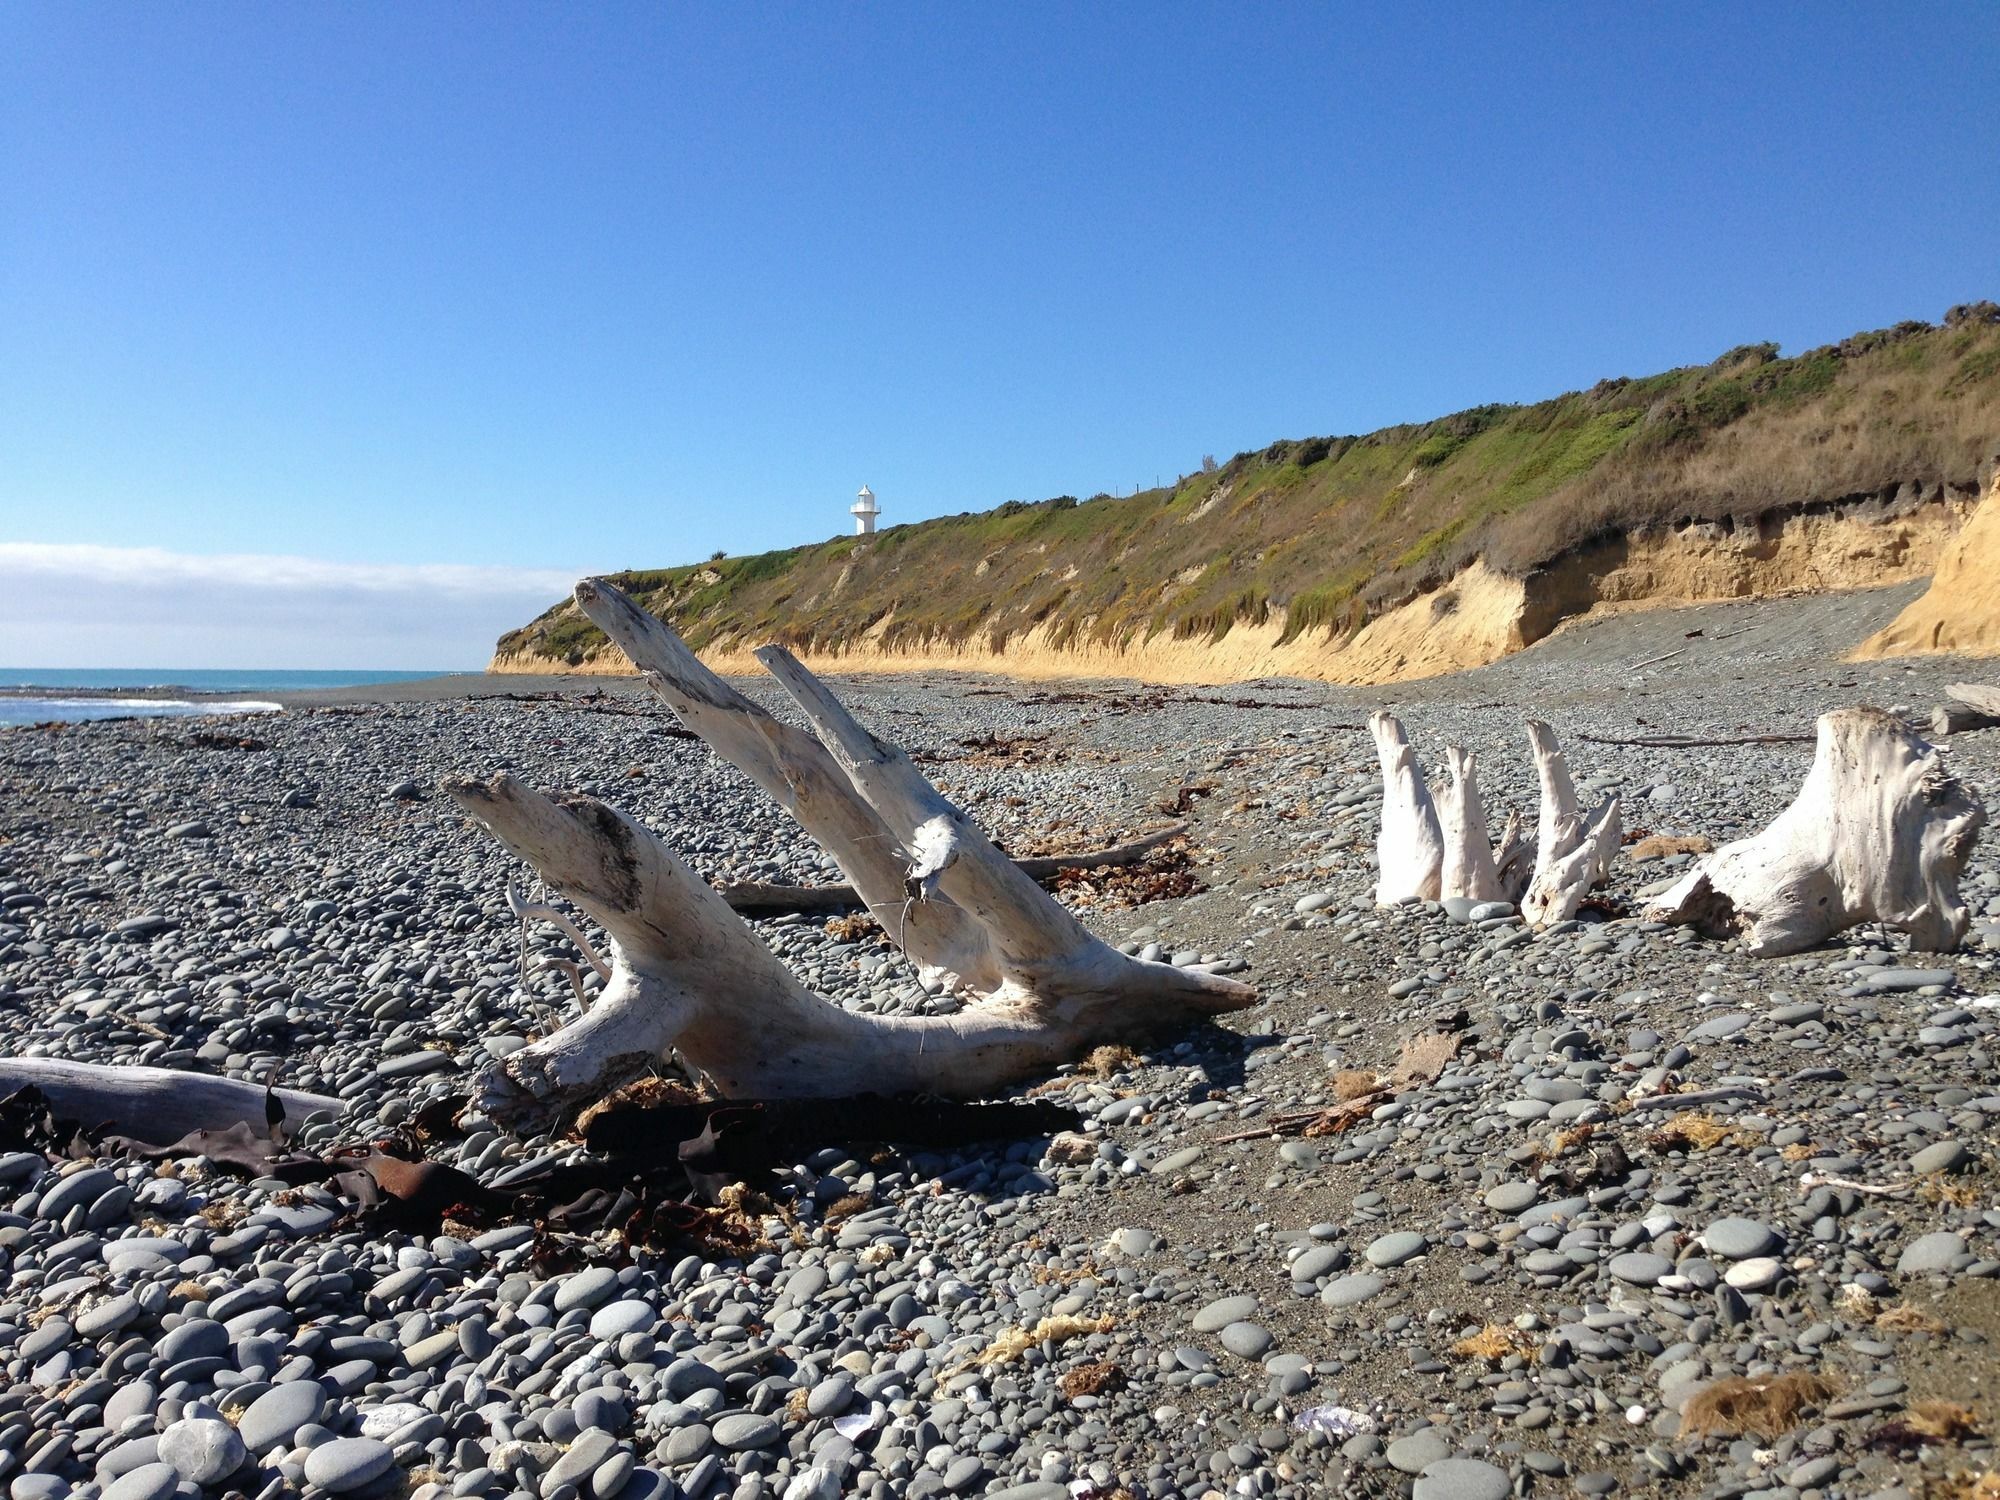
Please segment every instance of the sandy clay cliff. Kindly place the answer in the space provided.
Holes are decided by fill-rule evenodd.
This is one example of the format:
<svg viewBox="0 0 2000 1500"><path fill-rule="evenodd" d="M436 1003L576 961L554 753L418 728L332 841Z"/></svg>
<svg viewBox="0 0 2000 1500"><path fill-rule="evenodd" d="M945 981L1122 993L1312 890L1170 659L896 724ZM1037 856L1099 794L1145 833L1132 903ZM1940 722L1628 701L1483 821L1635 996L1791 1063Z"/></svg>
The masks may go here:
<svg viewBox="0 0 2000 1500"><path fill-rule="evenodd" d="M765 554L611 576L723 671L754 670L750 650L780 640L813 666L837 671L980 670L1026 677L1118 676L1188 684L1287 675L1367 685L1423 677L1493 662L1591 613L1777 594L1877 588L1934 576L1932 591L1861 650L1873 656L1925 651L2000 652L2000 305L1955 306L1938 326L1913 321L1785 358L1768 343L1736 347L1707 365L1612 381L1529 406L1496 405L1361 436L1281 441L1135 496L1023 502ZM629 664L566 600L498 642L492 671L624 673Z"/></svg>

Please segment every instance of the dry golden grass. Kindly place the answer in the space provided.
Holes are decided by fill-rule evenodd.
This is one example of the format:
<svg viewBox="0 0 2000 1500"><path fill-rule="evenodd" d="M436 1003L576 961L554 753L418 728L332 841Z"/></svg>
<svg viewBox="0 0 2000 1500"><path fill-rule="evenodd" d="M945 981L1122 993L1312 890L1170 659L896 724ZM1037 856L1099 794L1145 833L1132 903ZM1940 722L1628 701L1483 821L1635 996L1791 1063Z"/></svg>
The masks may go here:
<svg viewBox="0 0 2000 1500"><path fill-rule="evenodd" d="M1136 1067L1141 1063L1140 1055L1130 1047L1118 1044L1107 1044L1095 1048L1083 1061L1080 1069L1103 1080Z"/></svg>
<svg viewBox="0 0 2000 1500"><path fill-rule="evenodd" d="M1982 1474L1963 1471L1927 1479L1923 1492L1926 1500L2000 1500L2000 1470L1990 1470Z"/></svg>
<svg viewBox="0 0 2000 1500"><path fill-rule="evenodd" d="M1059 1389L1064 1398L1072 1401L1081 1396L1098 1396L1122 1389L1126 1382L1126 1376L1121 1367L1111 1361L1086 1363L1065 1373L1058 1382Z"/></svg>
<svg viewBox="0 0 2000 1500"><path fill-rule="evenodd" d="M1874 1326L1885 1331L1936 1334L1947 1331L1948 1325L1936 1317L1907 1303L1900 1303L1881 1309L1873 1319Z"/></svg>
<svg viewBox="0 0 2000 1500"><path fill-rule="evenodd" d="M1813 1374L1793 1373L1759 1379L1730 1377L1707 1384L1690 1397L1682 1411L1682 1434L1690 1438L1714 1434L1729 1436L1756 1435L1775 1439L1799 1426L1804 1413L1823 1404L1835 1391L1831 1383Z"/></svg>
<svg viewBox="0 0 2000 1500"><path fill-rule="evenodd" d="M973 1368L1014 1362L1031 1350L1045 1343L1059 1343L1075 1337L1096 1333L1109 1333L1115 1326L1115 1319L1107 1315L1095 1318L1087 1318L1075 1315L1044 1317L1030 1328L1013 1329L1003 1333L983 1350L964 1361L950 1373L957 1374Z"/></svg>
<svg viewBox="0 0 2000 1500"><path fill-rule="evenodd" d="M1944 1442L1959 1442L1979 1434L1980 1429L1977 1417L1972 1408L1940 1398L1914 1403L1905 1414L1904 1423L1913 1432Z"/></svg>
<svg viewBox="0 0 2000 1500"><path fill-rule="evenodd" d="M1343 1102L1349 1102L1366 1097L1379 1091L1383 1084L1376 1073L1366 1070L1341 1070L1334 1075L1333 1086L1335 1097Z"/></svg>
<svg viewBox="0 0 2000 1500"><path fill-rule="evenodd" d="M1975 1207L1980 1203L1982 1195L1978 1186L1970 1181L1934 1175L1921 1180L1918 1185L1918 1196L1927 1202L1961 1208Z"/></svg>
<svg viewBox="0 0 2000 1500"><path fill-rule="evenodd" d="M1636 863L1649 861L1677 854L1711 852L1715 847L1712 840L1702 835L1679 836L1665 835L1653 835L1636 841L1627 851L1629 859Z"/></svg>
<svg viewBox="0 0 2000 1500"><path fill-rule="evenodd" d="M1493 1364L1513 1356L1534 1359L1539 1347L1529 1334L1507 1325L1488 1324L1477 1332L1457 1341L1452 1347L1453 1354L1463 1358L1480 1359Z"/></svg>
<svg viewBox="0 0 2000 1500"><path fill-rule="evenodd" d="M1762 1144L1763 1138L1752 1132L1735 1127L1713 1116L1691 1111L1678 1114L1665 1121L1652 1135L1653 1145L1664 1150L1676 1149L1706 1151L1725 1143L1747 1149Z"/></svg>
<svg viewBox="0 0 2000 1500"><path fill-rule="evenodd" d="M1095 1157L1097 1152L1096 1144L1087 1137L1074 1132L1062 1132L1053 1137L1045 1151L1046 1160L1063 1165L1078 1165L1089 1161Z"/></svg>

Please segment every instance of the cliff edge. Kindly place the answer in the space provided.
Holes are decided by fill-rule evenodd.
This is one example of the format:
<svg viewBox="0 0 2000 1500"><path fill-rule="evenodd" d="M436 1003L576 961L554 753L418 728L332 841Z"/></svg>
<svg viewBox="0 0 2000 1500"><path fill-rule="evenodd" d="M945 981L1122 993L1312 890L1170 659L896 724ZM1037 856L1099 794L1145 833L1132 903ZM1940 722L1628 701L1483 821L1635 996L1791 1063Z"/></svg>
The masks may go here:
<svg viewBox="0 0 2000 1500"><path fill-rule="evenodd" d="M859 672L959 668L1026 676L1128 676L1167 682L1216 682L1282 674L1370 684L1432 675L1492 662L1587 612L1791 592L1877 587L1930 576L1976 507L2000 436L2000 304L1955 306L1939 325L1911 321L1782 358L1774 344L1739 345L1706 365L1611 381L1531 405L1493 405L1363 435L1282 441L1134 496L1021 502L758 555L610 576L721 670L749 670L754 646L781 641L815 667ZM491 671L624 673L628 664L567 600L499 640Z"/></svg>

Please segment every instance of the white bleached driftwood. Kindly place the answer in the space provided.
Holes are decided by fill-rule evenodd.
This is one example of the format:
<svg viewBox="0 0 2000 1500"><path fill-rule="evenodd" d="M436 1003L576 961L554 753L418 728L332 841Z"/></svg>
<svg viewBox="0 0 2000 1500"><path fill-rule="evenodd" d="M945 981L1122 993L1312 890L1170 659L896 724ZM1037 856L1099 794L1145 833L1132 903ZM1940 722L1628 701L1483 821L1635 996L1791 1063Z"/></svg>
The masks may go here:
<svg viewBox="0 0 2000 1500"><path fill-rule="evenodd" d="M900 1017L852 1013L807 991L717 894L643 826L593 797L543 797L507 776L447 781L445 791L611 936L612 977L587 1013L491 1067L481 1079L481 1107L499 1119L542 1116L588 1102L659 1064L671 1050L729 1097L822 1097L873 1092L973 1095L1011 1084L1109 1041L1251 1004L1253 988L1220 975L1129 958L1094 937L927 782L902 752L870 735L790 653L770 647L757 654L805 715L813 734L776 721L706 672L672 633L601 581L579 587L579 601L629 652L693 730L764 786L827 846L891 938L947 969L976 999L952 1016Z"/></svg>
<svg viewBox="0 0 2000 1500"><path fill-rule="evenodd" d="M1793 803L1762 833L1724 846L1705 857L1647 910L1650 917L1694 926L1710 936L1739 936L1748 952L1762 956L1796 953L1854 925L1874 921L1905 931L1916 949L1946 950L1960 943L1969 924L1969 909L1958 897L1958 882L1985 817L1982 805L1944 770L1938 752L1896 718L1875 708L1855 707L1820 716L1813 764Z"/></svg>
<svg viewBox="0 0 2000 1500"><path fill-rule="evenodd" d="M1965 683L1950 684L1946 690L1947 697L1973 711L1989 717L2000 718L2000 685Z"/></svg>
<svg viewBox="0 0 2000 1500"><path fill-rule="evenodd" d="M1534 875L1531 886L1543 877L1547 867L1566 854L1581 835L1578 801L1564 755L1549 724L1532 718L1525 723L1540 790Z"/></svg>
<svg viewBox="0 0 2000 1500"><path fill-rule="evenodd" d="M1436 900L1440 893L1444 851L1438 814L1400 720L1383 710L1370 715L1369 723L1385 784L1378 845L1378 877L1376 900L1379 905L1391 905L1414 899Z"/></svg>
<svg viewBox="0 0 2000 1500"><path fill-rule="evenodd" d="M1606 797L1587 820L1573 813L1560 819L1555 830L1556 843L1565 850L1556 860L1540 863L1521 904L1522 916L1535 928L1547 927L1575 915L1591 889L1604 881L1623 834L1618 798Z"/></svg>
<svg viewBox="0 0 2000 1500"><path fill-rule="evenodd" d="M1541 720L1528 720L1527 729L1540 790L1540 801L1533 873L1519 902L1523 917L1534 927L1545 927L1573 916L1590 890L1607 878L1623 832L1617 797L1607 796L1587 818L1580 811L1566 758L1551 728Z"/></svg>
<svg viewBox="0 0 2000 1500"><path fill-rule="evenodd" d="M1443 859L1440 884L1442 898L1461 897L1477 902L1506 900L1491 846L1477 782L1477 757L1459 746L1446 745L1446 755L1451 775L1449 784L1438 792L1436 801L1443 844Z"/></svg>
<svg viewBox="0 0 2000 1500"><path fill-rule="evenodd" d="M55 1115L93 1129L101 1127L154 1144L170 1144L197 1130L223 1130L244 1121L261 1129L266 1123L266 1089L262 1084L221 1076L141 1065L91 1064L56 1058L0 1057L0 1098L32 1085L46 1096ZM342 1113L347 1105L339 1098L290 1089L274 1089L288 1122L294 1126L316 1112Z"/></svg>
<svg viewBox="0 0 2000 1500"><path fill-rule="evenodd" d="M985 932L961 910L943 903L912 903L906 891L902 843L836 766L825 747L812 734L775 718L709 671L673 631L607 582L589 579L577 584L576 599L587 615L618 645L682 722L788 812L828 854L869 911L911 959L927 989L988 991L999 982L1000 973Z"/></svg>

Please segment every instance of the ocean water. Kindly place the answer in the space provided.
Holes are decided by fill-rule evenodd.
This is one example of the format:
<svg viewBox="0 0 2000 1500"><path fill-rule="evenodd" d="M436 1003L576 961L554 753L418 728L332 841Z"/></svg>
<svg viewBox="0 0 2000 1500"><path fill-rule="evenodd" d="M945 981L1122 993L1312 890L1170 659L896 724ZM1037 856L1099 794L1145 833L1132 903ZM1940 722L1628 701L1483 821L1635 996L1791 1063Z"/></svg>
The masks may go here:
<svg viewBox="0 0 2000 1500"><path fill-rule="evenodd" d="M180 717L278 711L281 705L253 696L261 692L312 690L411 680L443 675L433 671L157 669L0 669L0 727L56 721L75 722L132 717ZM174 690L228 697L190 699L171 695ZM131 696L144 691L160 696Z"/></svg>
<svg viewBox="0 0 2000 1500"><path fill-rule="evenodd" d="M413 680L445 675L449 669L419 671L331 670L277 670L94 668L43 668L25 669L0 667L0 688L79 689L93 691L180 689L205 693L235 693L312 690Z"/></svg>

